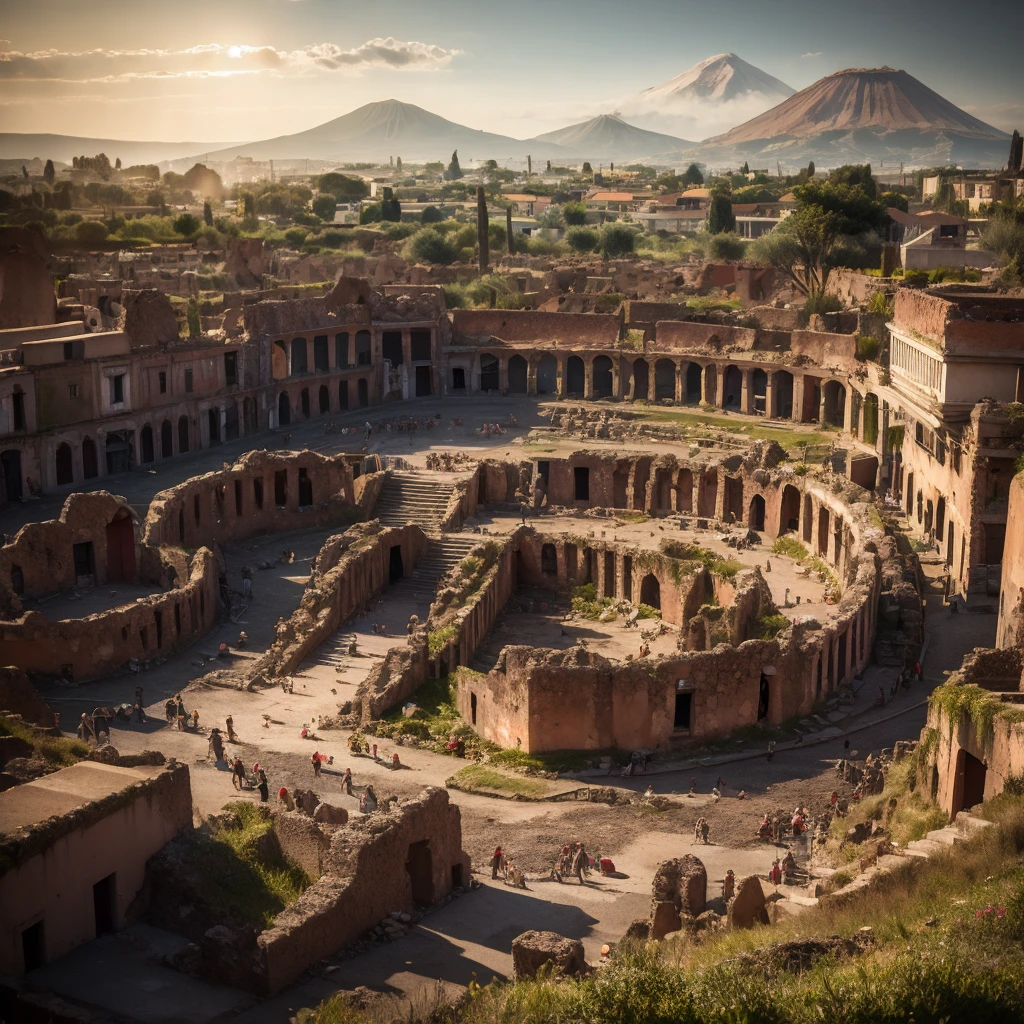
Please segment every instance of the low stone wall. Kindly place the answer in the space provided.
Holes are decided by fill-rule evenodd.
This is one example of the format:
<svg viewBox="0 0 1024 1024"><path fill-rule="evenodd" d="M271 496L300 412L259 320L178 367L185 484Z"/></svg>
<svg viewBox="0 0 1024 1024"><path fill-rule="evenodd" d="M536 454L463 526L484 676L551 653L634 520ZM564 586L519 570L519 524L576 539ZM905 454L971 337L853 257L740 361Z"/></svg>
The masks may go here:
<svg viewBox="0 0 1024 1024"><path fill-rule="evenodd" d="M258 954L267 992L275 993L293 982L312 965L354 941L394 911L409 912L442 899L455 888L469 885L470 858L462 851L461 816L458 807L450 803L447 791L429 787L416 799L340 827L332 837L324 875L274 921L273 926L258 937Z"/></svg>
<svg viewBox="0 0 1024 1024"><path fill-rule="evenodd" d="M254 662L250 670L250 678L269 680L294 672L303 659L371 598L389 584L391 548L400 546L404 573L409 573L426 550L426 539L419 527L412 525L394 528L382 528L374 522L352 526L343 534L330 537L318 555L299 606L291 616L278 624L276 639L266 653Z"/></svg>
<svg viewBox="0 0 1024 1024"><path fill-rule="evenodd" d="M52 621L40 612L30 611L11 621L0 622L0 663L16 665L29 672L81 682L106 675L133 659L143 662L175 653L201 637L220 619L219 578L223 567L219 556L207 548L200 548L190 560L186 582L132 603L81 618Z"/></svg>
<svg viewBox="0 0 1024 1024"><path fill-rule="evenodd" d="M191 548L204 543L237 543L259 534L344 524L360 519L350 455L325 456L312 451L286 452L250 451L228 468L195 477L154 496L147 514L143 542L149 545L170 545Z"/></svg>

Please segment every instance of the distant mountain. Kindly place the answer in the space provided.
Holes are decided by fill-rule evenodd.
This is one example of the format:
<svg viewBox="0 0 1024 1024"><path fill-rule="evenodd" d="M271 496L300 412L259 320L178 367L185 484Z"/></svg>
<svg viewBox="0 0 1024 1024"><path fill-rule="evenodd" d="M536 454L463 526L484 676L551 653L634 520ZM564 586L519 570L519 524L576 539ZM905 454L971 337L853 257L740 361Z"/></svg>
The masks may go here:
<svg viewBox="0 0 1024 1024"><path fill-rule="evenodd" d="M715 161L733 158L791 164L811 160L826 167L852 161L903 162L910 167L962 162L994 168L1005 165L1009 136L962 110L906 72L889 68L844 70L827 76L767 111L724 134L704 140L699 151Z"/></svg>
<svg viewBox="0 0 1024 1024"><path fill-rule="evenodd" d="M586 159L592 158L624 162L641 159L666 150L689 148L694 144L676 137L646 130L632 125L615 115L599 115L593 119L538 136L536 141L556 144Z"/></svg>
<svg viewBox="0 0 1024 1024"><path fill-rule="evenodd" d="M0 133L0 159L20 159L29 160L35 157L71 163L73 156L94 156L101 152L106 154L112 163L119 157L124 166L146 163L155 163L192 156L202 157L229 144L224 142L184 142L176 143L131 141L70 136L55 134Z"/></svg>
<svg viewBox="0 0 1024 1024"><path fill-rule="evenodd" d="M704 101L724 102L738 99L749 93L756 93L765 97L768 102L775 102L793 95L795 90L783 82L743 60L733 53L724 53L707 58L681 74L659 85L644 90L639 96L648 102L669 103Z"/></svg>
<svg viewBox="0 0 1024 1024"><path fill-rule="evenodd" d="M210 154L212 160L230 160L237 156L246 156L258 160L301 158L353 161L386 161L391 156L400 156L405 161L447 161L457 148L461 162L490 159L524 161L528 153L536 159L570 156L555 143L543 143L539 152L534 144L538 140L517 140L506 136L475 130L448 120L415 105L391 99L367 104L349 113L306 131L242 145L231 146Z"/></svg>

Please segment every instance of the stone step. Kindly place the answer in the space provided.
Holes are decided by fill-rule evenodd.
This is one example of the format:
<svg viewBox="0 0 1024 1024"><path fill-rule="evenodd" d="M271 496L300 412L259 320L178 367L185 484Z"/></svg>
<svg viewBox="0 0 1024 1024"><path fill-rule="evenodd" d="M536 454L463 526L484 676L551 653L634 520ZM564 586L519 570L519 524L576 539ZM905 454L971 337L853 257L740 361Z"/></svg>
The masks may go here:
<svg viewBox="0 0 1024 1024"><path fill-rule="evenodd" d="M907 849L908 853L927 857L946 850L950 844L937 841L930 838L912 841L908 844Z"/></svg>
<svg viewBox="0 0 1024 1024"><path fill-rule="evenodd" d="M962 833L970 835L992 826L993 822L975 816L966 811L961 811L956 814L954 825Z"/></svg>
<svg viewBox="0 0 1024 1024"><path fill-rule="evenodd" d="M946 825L946 827L928 832L925 839L941 843L950 846L963 840L962 834L952 827Z"/></svg>

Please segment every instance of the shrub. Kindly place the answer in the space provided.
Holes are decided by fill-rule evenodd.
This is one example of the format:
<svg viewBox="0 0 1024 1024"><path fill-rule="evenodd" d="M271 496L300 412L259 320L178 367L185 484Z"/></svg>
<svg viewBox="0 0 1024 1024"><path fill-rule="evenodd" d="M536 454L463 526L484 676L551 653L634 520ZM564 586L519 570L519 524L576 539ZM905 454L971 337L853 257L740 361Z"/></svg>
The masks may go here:
<svg viewBox="0 0 1024 1024"><path fill-rule="evenodd" d="M423 228L410 238L406 246L406 254L408 258L416 262L424 262L445 265L455 262L459 255L458 247L433 228Z"/></svg>
<svg viewBox="0 0 1024 1024"><path fill-rule="evenodd" d="M746 248L746 243L732 232L722 232L708 236L705 242L705 252L708 259L723 262L735 262L743 258Z"/></svg>
<svg viewBox="0 0 1024 1024"><path fill-rule="evenodd" d="M602 255L607 259L619 258L633 254L635 245L635 231L623 224L609 223L602 229L600 242Z"/></svg>
<svg viewBox="0 0 1024 1024"><path fill-rule="evenodd" d="M562 208L562 216L567 226L579 226L585 224L587 211L584 202L570 202L564 204Z"/></svg>
<svg viewBox="0 0 1024 1024"><path fill-rule="evenodd" d="M99 244L106 240L108 232L106 227L101 221L83 221L75 225L75 236L77 240L85 244Z"/></svg>
<svg viewBox="0 0 1024 1024"><path fill-rule="evenodd" d="M421 213L420 220L423 225L440 223L444 220L444 216L438 208L432 205L424 207Z"/></svg>
<svg viewBox="0 0 1024 1024"><path fill-rule="evenodd" d="M805 326L809 321L811 316L834 312L842 310L842 302L834 295L818 291L809 295L800 314L800 320Z"/></svg>
<svg viewBox="0 0 1024 1024"><path fill-rule="evenodd" d="M576 226L568 229L565 236L565 241L573 251L581 253L593 252L598 249L600 242L600 237L597 231L591 228Z"/></svg>
<svg viewBox="0 0 1024 1024"><path fill-rule="evenodd" d="M856 342L856 358L861 361L873 361L877 356L881 347L880 342L875 338L871 336L858 336Z"/></svg>
<svg viewBox="0 0 1024 1024"><path fill-rule="evenodd" d="M284 233L285 240L292 246L297 248L302 246L309 234L305 229L296 227L288 229Z"/></svg>
<svg viewBox="0 0 1024 1024"><path fill-rule="evenodd" d="M790 627L790 621L786 616L780 613L775 613L761 616L757 621L758 638L764 640L771 640L779 633Z"/></svg>
<svg viewBox="0 0 1024 1024"><path fill-rule="evenodd" d="M203 225L203 221L188 212L182 214L173 221L173 230L178 234L187 237L191 236L197 233Z"/></svg>

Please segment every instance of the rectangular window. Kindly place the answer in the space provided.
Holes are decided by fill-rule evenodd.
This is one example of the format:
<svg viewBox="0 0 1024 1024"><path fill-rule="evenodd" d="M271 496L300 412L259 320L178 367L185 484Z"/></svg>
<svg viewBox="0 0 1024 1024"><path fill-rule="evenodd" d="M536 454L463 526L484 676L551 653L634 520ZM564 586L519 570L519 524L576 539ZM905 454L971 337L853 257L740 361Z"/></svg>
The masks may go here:
<svg viewBox="0 0 1024 1024"><path fill-rule="evenodd" d="M110 378L110 397L111 404L120 404L124 402L124 374L118 374Z"/></svg>
<svg viewBox="0 0 1024 1024"><path fill-rule="evenodd" d="M226 386L231 387L237 385L237 354L233 352L225 354L224 358L225 368L225 380Z"/></svg>
<svg viewBox="0 0 1024 1024"><path fill-rule="evenodd" d="M80 394L80 384L69 384L69 398L75 399L79 398Z"/></svg>
<svg viewBox="0 0 1024 1024"><path fill-rule="evenodd" d="M185 391L188 392L193 392L194 381L193 370L189 368L184 371Z"/></svg>
<svg viewBox="0 0 1024 1024"><path fill-rule="evenodd" d="M158 375L159 387L159 393L164 395L167 391L167 375L165 371L160 371Z"/></svg>
<svg viewBox="0 0 1024 1024"><path fill-rule="evenodd" d="M63 347L63 358L66 360L70 360L74 358L74 347L72 342L64 342Z"/></svg>
<svg viewBox="0 0 1024 1024"><path fill-rule="evenodd" d="M349 358L349 336L347 332L336 334L335 341L336 351L335 362L336 368L343 369L348 366Z"/></svg>

